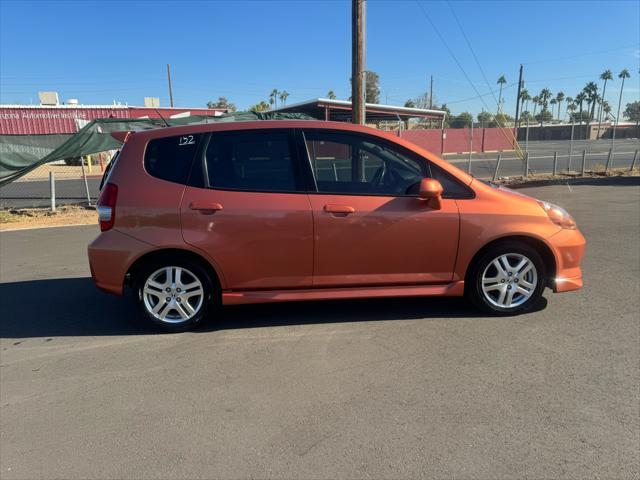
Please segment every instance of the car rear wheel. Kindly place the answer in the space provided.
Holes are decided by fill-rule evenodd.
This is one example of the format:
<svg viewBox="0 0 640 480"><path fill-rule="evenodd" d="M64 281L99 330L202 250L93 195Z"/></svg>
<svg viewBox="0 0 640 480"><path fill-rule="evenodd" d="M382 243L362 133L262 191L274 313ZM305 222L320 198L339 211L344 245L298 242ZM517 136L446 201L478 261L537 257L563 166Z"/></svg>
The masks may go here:
<svg viewBox="0 0 640 480"><path fill-rule="evenodd" d="M546 282L546 275L543 261L537 251L527 244L518 242L504 242L488 249L477 259L467 279L469 287L468 294L472 302L483 310L496 315L512 315L528 311L538 303L542 295Z"/></svg>
<svg viewBox="0 0 640 480"><path fill-rule="evenodd" d="M168 260L164 262L154 262L146 266L140 273L136 286L137 298L143 317L166 331L175 332L185 331L193 328L203 320L212 302L213 294L212 282L204 269L195 263L183 260L177 261Z"/></svg>

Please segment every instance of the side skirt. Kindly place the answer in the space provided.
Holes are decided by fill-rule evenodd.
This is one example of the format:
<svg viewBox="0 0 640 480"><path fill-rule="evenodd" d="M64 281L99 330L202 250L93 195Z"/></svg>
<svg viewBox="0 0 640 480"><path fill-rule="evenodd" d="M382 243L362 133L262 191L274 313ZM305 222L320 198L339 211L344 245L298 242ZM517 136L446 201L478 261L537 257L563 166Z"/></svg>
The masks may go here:
<svg viewBox="0 0 640 480"><path fill-rule="evenodd" d="M222 292L222 305L230 305L294 301L377 298L394 297L446 296L462 296L464 292L464 280L443 285L398 286L384 287L327 288L287 290L238 291Z"/></svg>

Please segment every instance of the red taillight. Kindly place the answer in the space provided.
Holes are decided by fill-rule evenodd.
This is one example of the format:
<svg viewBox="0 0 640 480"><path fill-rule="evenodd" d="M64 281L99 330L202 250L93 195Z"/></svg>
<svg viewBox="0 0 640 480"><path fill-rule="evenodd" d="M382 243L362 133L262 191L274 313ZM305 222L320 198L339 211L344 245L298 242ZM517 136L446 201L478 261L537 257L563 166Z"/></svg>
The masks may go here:
<svg viewBox="0 0 640 480"><path fill-rule="evenodd" d="M101 231L106 231L112 228L115 222L116 206L118 189L117 185L108 182L104 187L98 200L97 207L99 223Z"/></svg>

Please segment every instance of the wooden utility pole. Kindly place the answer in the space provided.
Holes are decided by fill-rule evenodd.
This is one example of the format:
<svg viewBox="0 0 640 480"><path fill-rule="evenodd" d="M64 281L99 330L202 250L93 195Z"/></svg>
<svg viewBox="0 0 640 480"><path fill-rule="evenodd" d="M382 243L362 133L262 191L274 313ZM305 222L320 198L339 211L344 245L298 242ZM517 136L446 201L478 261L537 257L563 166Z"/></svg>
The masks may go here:
<svg viewBox="0 0 640 480"><path fill-rule="evenodd" d="M171 75L170 64L167 64L167 69L168 81L170 100L170 106L172 107L174 106L173 99L172 88Z"/></svg>
<svg viewBox="0 0 640 480"><path fill-rule="evenodd" d="M518 87L517 91L516 106L514 124L514 148L516 147L517 143L519 123L519 119L521 98L521 93L523 85L523 64L520 65L519 74Z"/></svg>
<svg viewBox="0 0 640 480"><path fill-rule="evenodd" d="M366 0L352 0L352 123L364 125L366 120L365 107L365 5Z"/></svg>

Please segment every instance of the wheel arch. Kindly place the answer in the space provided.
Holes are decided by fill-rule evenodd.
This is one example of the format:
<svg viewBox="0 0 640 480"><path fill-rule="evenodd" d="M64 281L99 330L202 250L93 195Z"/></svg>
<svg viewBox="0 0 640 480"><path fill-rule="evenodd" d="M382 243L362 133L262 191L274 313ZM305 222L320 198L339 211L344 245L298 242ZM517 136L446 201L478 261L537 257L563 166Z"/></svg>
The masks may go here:
<svg viewBox="0 0 640 480"><path fill-rule="evenodd" d="M206 270L219 295L223 286L222 285L218 273L211 263L204 257L192 251L178 248L162 248L145 253L136 259L129 267L125 276L125 284L133 285L138 274L143 266L149 262L154 261L160 261L169 258L173 260L178 259L182 259L194 262L200 265Z"/></svg>
<svg viewBox="0 0 640 480"><path fill-rule="evenodd" d="M468 277L471 273L475 264L480 256L489 249L506 242L519 242L524 243L533 248L539 253L544 263L546 276L547 286L552 286L556 273L557 267L555 255L549 245L541 239L535 237L524 235L507 235L509 236L500 237L493 240L482 246L473 256L467 266L465 273L465 284L468 284Z"/></svg>

